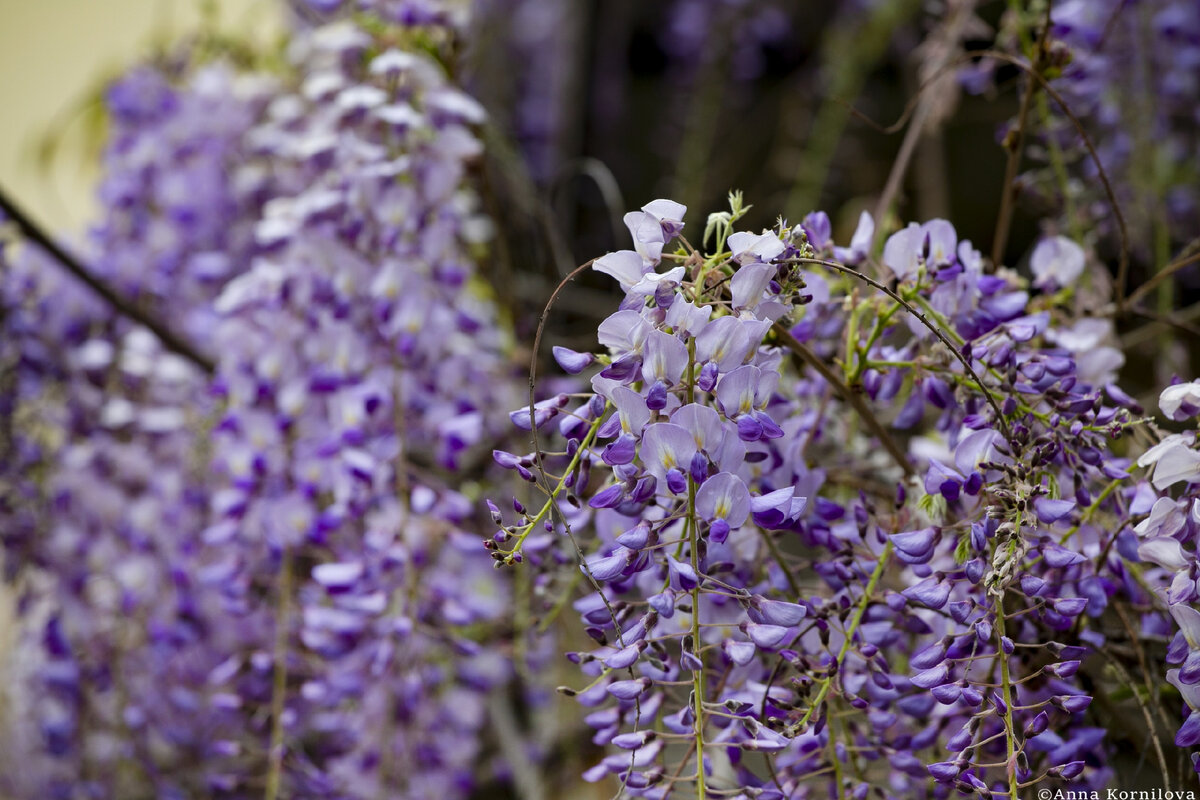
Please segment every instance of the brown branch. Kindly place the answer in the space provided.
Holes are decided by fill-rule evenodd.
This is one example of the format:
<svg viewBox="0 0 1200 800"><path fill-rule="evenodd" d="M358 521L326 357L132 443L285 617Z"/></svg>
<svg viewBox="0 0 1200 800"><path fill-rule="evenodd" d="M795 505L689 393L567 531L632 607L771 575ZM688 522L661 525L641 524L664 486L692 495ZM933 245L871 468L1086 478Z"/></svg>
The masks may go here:
<svg viewBox="0 0 1200 800"><path fill-rule="evenodd" d="M892 134L901 129L918 107L920 94L933 86L944 72L954 69L977 58L989 58L1009 64L1028 74L1037 81L1041 90L1051 97L1078 133L1094 165L1117 224L1120 241L1120 259L1114 292L1119 309L1123 308L1124 287L1127 280L1129 265L1129 246L1127 226L1108 175L1088 134L1079 118L1072 112L1065 99L1043 76L1021 60L1006 53L989 49L966 51L962 57L946 65L942 70L923 81L916 94L908 103L897 121L889 126L882 126L867 115L855 109L851 109L850 113L874 129L885 134Z"/></svg>
<svg viewBox="0 0 1200 800"><path fill-rule="evenodd" d="M775 323L774 332L781 342L799 359L814 369L856 412L908 477L916 473L906 455L861 396L843 382L811 349L795 338L785 326Z"/></svg>
<svg viewBox="0 0 1200 800"><path fill-rule="evenodd" d="M1157 323L1170 327L1200 339L1200 328L1178 315L1161 314L1139 306L1128 306L1125 313L1145 318Z"/></svg>
<svg viewBox="0 0 1200 800"><path fill-rule="evenodd" d="M875 211L875 232L867 252L874 252L875 242L883 226L886 213L899 190L932 108L932 102L922 102L918 106L889 174L884 188L876 204Z"/></svg>
<svg viewBox="0 0 1200 800"><path fill-rule="evenodd" d="M999 267L1003 261L1012 219L1016 192L1015 181L1023 153L1024 131L1033 98L1037 90L1036 82L1030 77L1020 103L1016 126L1005 139L1004 146L1007 152L1005 172L1002 184L1000 206L997 216L991 255L993 268Z"/></svg>
<svg viewBox="0 0 1200 800"><path fill-rule="evenodd" d="M1150 340L1155 336L1157 328L1161 325L1176 327L1183 331L1200 336L1200 330L1186 324L1200 318L1200 303L1194 303L1171 315L1149 314L1142 314L1143 308L1135 306L1132 310L1133 315L1145 316L1152 321L1125 334L1120 337L1121 349L1127 351Z"/></svg>
<svg viewBox="0 0 1200 800"><path fill-rule="evenodd" d="M185 358L210 375L215 371L215 363L192 344L174 332L169 327L150 312L140 308L56 244L0 187L0 219L6 218L11 220L24 237L44 250L70 274L88 287L117 313L147 328L158 338L165 348Z"/></svg>
<svg viewBox="0 0 1200 800"><path fill-rule="evenodd" d="M917 94L920 99L882 192L875 207L875 217L876 225L868 251L874 252L875 241L882 229L887 211L899 191L912 158L930 120L930 116L940 98L936 94L930 95L923 90L934 86L939 78L944 76L945 69L952 61L947 53L931 71L933 77L922 85ZM973 15L974 3L965 3L954 12L953 20L946 25L945 36L954 46L958 44L964 28Z"/></svg>
<svg viewBox="0 0 1200 800"><path fill-rule="evenodd" d="M1135 652L1141 668L1144 686L1147 692L1147 700L1144 700L1134 684L1133 677L1120 661L1105 648L1102 653L1119 675L1121 679L1130 690L1142 713L1148 729L1147 737L1153 745L1162 773L1163 789L1170 792L1170 773L1168 769L1157 728L1146 701L1152 699L1156 700L1155 706L1161 715L1162 709L1150 680L1151 673L1146 662L1144 651L1126 613L1118 601L1113 605L1131 642L1136 647Z"/></svg>
<svg viewBox="0 0 1200 800"><path fill-rule="evenodd" d="M1167 278L1184 268L1200 261L1200 253L1195 253L1187 257L1176 260L1166 265L1131 293L1124 301L1126 308L1132 307L1141 299Z"/></svg>
<svg viewBox="0 0 1200 800"><path fill-rule="evenodd" d="M1106 171L1090 138L1078 117L1072 112L1062 95L1049 84L1045 77L1029 65L1010 55L991 50L985 50L976 54L1011 64L1028 73L1055 102L1063 113L1071 122L1080 136L1093 162L1117 224L1120 241L1120 250L1117 279L1113 290L1119 310L1125 305L1124 292L1128 277L1129 263L1129 240L1126 222Z"/></svg>

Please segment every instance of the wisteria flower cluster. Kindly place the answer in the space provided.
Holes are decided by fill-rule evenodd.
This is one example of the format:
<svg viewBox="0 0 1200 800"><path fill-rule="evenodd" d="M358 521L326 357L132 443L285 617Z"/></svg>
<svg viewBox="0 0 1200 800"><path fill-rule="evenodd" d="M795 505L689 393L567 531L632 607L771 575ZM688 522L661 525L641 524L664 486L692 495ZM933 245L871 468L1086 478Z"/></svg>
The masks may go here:
<svg viewBox="0 0 1200 800"><path fill-rule="evenodd" d="M1184 663L1197 648L1194 565L1183 544L1190 506L1158 493L1200 470L1191 437L1175 434L1134 463L1112 443L1155 435L1138 404L1112 382L1121 354L1105 344L1110 324L1070 317L1058 291L1084 269L1085 251L1066 238L1046 239L1033 252L1033 280L984 270L981 257L944 219L910 225L888 238L882 251L883 282L865 275L873 221L865 214L849 247L834 246L824 213L758 233L732 230L743 209L735 196L730 211L709 217L705 253L679 239L685 208L662 199L626 216L635 248L597 258L592 268L617 280L626 299L597 329L598 354L555 348L555 359L569 374L590 370L592 393L572 410L561 396L512 414L521 427L557 425L567 447L561 455L495 453L496 461L536 483L535 466L544 465L549 496L539 510L524 510L486 543L499 563L514 564L542 527L565 529L586 553L579 568L596 591L575 603L594 647L573 654L586 683L564 690L589 710L596 741L612 751L584 777L616 776L631 796L865 796L874 785L897 797L940 796L948 790L1017 797L1039 783L1100 787L1110 779L1103 726L1090 710L1105 657L1124 670L1113 646L1142 648L1141 637L1171 635L1164 591L1182 628L1169 658ZM1163 410L1174 419L1200 412L1196 386L1183 383L1164 392ZM1186 666L1168 675L1188 696L1195 684ZM1191 721L1179 729L1179 746L1195 745ZM1163 526L1181 538L1146 544Z"/></svg>
<svg viewBox="0 0 1200 800"><path fill-rule="evenodd" d="M478 441L502 436L494 406L514 403L504 332L474 264L490 233L464 175L481 150L475 131L485 112L449 80L444 65L416 42L436 35L436 18L388 28L337 20L303 29L292 40L293 76L239 75L222 63L182 67L182 75L140 67L113 86L106 99L116 127L101 195L111 209L89 246L97 272L129 297L170 314L174 327L217 358L212 379L86 294L30 245L6 263L4 324L13 384L4 394L15 426L5 444L4 540L9 571L21 570L21 603L28 642L19 680L21 769L7 773L3 790L25 796L459 796L481 778L480 737L491 696L511 680L516 659L480 644L475 630L499 624L511 589L465 532L474 514L460 483L479 471Z"/></svg>
<svg viewBox="0 0 1200 800"><path fill-rule="evenodd" d="M7 246L4 253L4 338L7 349L6 419L12 422L4 442L2 526L6 568L17 584L28 644L16 666L13 721L23 732L14 740L4 791L70 796L77 790L100 792L104 767L132 758L135 746L147 760L152 746L170 752L170 761L201 745L184 720L198 701L184 686L176 659L205 648L195 598L186 582L207 496L203 452L197 446L213 406L204 396L205 377L187 360L166 351L146 329L125 323L34 248ZM211 344L212 300L229 274L243 267L253 248L251 222L266 184L252 173L233 179L241 141L260 114L275 83L265 76L238 75L228 65L212 62L176 75L163 68L139 67L112 85L106 97L114 127L100 193L110 209L90 241L99 274L147 306L173 309L175 324L205 345ZM125 789L132 774L125 768L104 776ZM143 684L146 693L134 700L133 687Z"/></svg>

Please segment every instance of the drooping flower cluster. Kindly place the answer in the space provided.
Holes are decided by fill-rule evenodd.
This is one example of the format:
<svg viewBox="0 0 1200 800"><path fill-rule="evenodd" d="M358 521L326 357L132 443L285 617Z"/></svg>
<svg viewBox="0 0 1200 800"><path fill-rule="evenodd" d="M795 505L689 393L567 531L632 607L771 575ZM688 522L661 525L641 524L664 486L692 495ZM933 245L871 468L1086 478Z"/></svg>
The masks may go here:
<svg viewBox="0 0 1200 800"><path fill-rule="evenodd" d="M117 763L134 763L160 742L181 754L188 746L176 739L181 711L174 654L202 638L192 598L184 585L208 493L203 451L199 445L213 405L205 396L206 377L193 364L163 348L148 331L123 320L33 247L16 243L3 271L4 340L15 352L4 393L9 431L3 451L3 543L8 574L21 573L20 603L28 645L17 660L13 748L20 769L6 769L6 792L70 797L75 790L125 793L138 781L128 769L109 769ZM86 246L97 273L140 306L165 315L206 350L211 347L212 301L226 279L244 269L254 248L250 229L266 195L264 176L238 173L242 143L274 87L272 79L243 75L219 62L192 66L179 76L160 68L138 67L109 87L106 100L113 127L99 193L108 211Z"/></svg>
<svg viewBox="0 0 1200 800"><path fill-rule="evenodd" d="M1138 466L1147 468L1153 488L1162 494L1145 490L1138 510L1146 516L1133 528L1138 538L1131 545L1145 569L1153 575L1160 599L1166 603L1177 629L1166 652L1165 661L1175 667L1166 671L1164 678L1181 693L1185 706L1186 719L1175 735L1175 745L1190 749L1200 745L1200 659L1200 613L1196 607L1200 602L1200 566L1196 558L1197 537L1200 532L1200 496L1196 493L1200 480L1200 455L1195 448L1195 431L1168 434L1138 459ZM1198 382L1176 383L1161 392L1159 406L1164 415L1174 422L1189 422L1200 414ZM1174 498L1165 490L1183 484L1183 491ZM1192 762L1200 773L1200 752L1192 751Z"/></svg>
<svg viewBox="0 0 1200 800"><path fill-rule="evenodd" d="M296 91L277 97L249 140L280 182L280 196L267 205L255 235L266 252L218 298L220 361L218 385L227 405L214 434L214 460L227 485L215 493L203 558L219 580L228 609L247 620L215 684L242 698L252 720L256 704L273 702L277 715L267 759L285 759L284 791L289 794L401 792L405 796L453 795L472 773L486 692L506 680L508 668L455 631L495 620L505 607L505 590L481 553L461 546L470 509L453 478L481 436L496 429L491 403L508 392L501 338L489 300L473 277L471 250L487 232L464 182L465 170L480 148L471 127L482 121L482 109L448 82L440 63L414 50L381 49L365 28L340 22L307 31L292 44L304 67ZM256 665L254 651L273 624L276 644ZM255 592L255 584L271 573L281 576L273 591ZM244 683L255 669L274 679ZM458 656L448 671L438 654ZM280 682L299 684L299 694L281 689Z"/></svg>
<svg viewBox="0 0 1200 800"><path fill-rule="evenodd" d="M1100 787L1108 781L1104 723L1089 712L1101 661L1113 641L1137 642L1133 631L1113 624L1138 608L1143 634L1165 636L1168 618L1144 591L1165 578L1141 563L1129 522L1150 510L1154 491L1131 477L1132 461L1114 452L1110 442L1143 431L1138 404L1111 382L1121 354L1105 346L1105 322L1072 319L1055 290L1078 277L1086 255L1069 239L1046 239L1033 254L1036 294L1014 273L986 274L979 254L943 220L911 225L888 238L876 268L865 249L874 222L865 214L850 246L834 247L824 213L759 234L732 231L742 210L736 197L730 212L709 218L710 253L670 248L685 210L662 199L626 216L635 249L605 255L593 267L617 279L626 299L598 328L598 355L555 348L556 361L570 374L592 369L592 394L572 409L564 395L539 402L532 421L549 436L555 419L567 448L559 455L495 453L497 462L544 486L550 496L487 542L497 560L510 565L553 546L540 531L568 528L586 555L580 567L591 592L574 604L596 647L570 655L591 682L572 690L610 754L584 777L598 781L611 772L630 795L662 798L717 793L753 797L860 795L879 785L896 797L940 796L949 788L1014 796L1045 780ZM850 264L882 269L889 282L876 284ZM519 426L530 427L529 408L512 413Z"/></svg>
<svg viewBox="0 0 1200 800"><path fill-rule="evenodd" d="M463 484L487 472L475 453L480 437L498 438L496 408L514 403L504 332L474 266L490 234L468 183L483 111L451 83L444 65L416 43L437 20L420 18L421 29L341 22L304 28L291 41L295 73L277 80L206 65L178 76L138 67L107 95L115 127L101 196L111 209L91 242L89 265L125 296L170 316L172 326L219 362L212 380L69 282L29 245L4 272L7 403L18 429L5 440L4 539L8 569L22 572L25 644L13 746L24 767L7 773L2 791L18 796L330 796L458 797L492 774L479 746L490 696L511 679L513 664L478 633L503 621L509 587L477 547Z"/></svg>
<svg viewBox="0 0 1200 800"><path fill-rule="evenodd" d="M1163 0L1131 7L1115 2L1058 4L1052 11L1053 33L1071 49L1071 61L1056 84L1062 88L1075 114L1081 117L1100 147L1100 160L1121 192L1122 207L1131 218L1134 242L1154 242L1156 225L1166 226L1171 242L1181 245L1199 233L1195 220L1199 202L1194 157L1200 144L1194 99L1197 89L1196 67L1200 64L1200 11L1191 3ZM1081 212L1088 221L1105 227L1109 214L1100 196L1086 203ZM1071 142L1077 141L1060 118L1048 133ZM1082 160L1084 185L1096 186L1094 166Z"/></svg>

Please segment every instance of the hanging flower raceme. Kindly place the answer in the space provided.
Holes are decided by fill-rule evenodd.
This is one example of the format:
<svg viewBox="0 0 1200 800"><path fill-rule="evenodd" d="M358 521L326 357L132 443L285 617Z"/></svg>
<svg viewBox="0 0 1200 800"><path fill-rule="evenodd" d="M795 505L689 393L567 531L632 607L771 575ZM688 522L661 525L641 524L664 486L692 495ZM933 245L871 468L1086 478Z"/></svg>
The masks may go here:
<svg viewBox="0 0 1200 800"><path fill-rule="evenodd" d="M23 600L16 691L20 709L9 722L28 731L10 740L23 767L10 773L2 791L17 796L69 796L79 785L96 795L136 794L134 775L166 768L161 791L209 792L208 773L174 773L170 763L202 761L213 743L203 730L228 710L229 695L208 697L203 672L214 633L201 598L204 576L194 554L211 491L202 453L215 403L206 393L207 377L189 361L165 349L149 331L125 321L30 244L2 273L4 340L21 353L3 391L15 437L4 447L3 541L6 567L32 587ZM275 89L275 80L217 62L197 66L186 52L174 67L138 67L111 85L104 98L111 131L99 192L107 212L80 251L97 275L141 306L163 317L169 309L173 328L205 352L212 348L212 300L226 281L245 270L254 251L251 228L271 187L265 175L239 172L240 147Z"/></svg>
<svg viewBox="0 0 1200 800"><path fill-rule="evenodd" d="M276 683L267 696L276 710L270 726L257 730L259 752L284 793L458 797L473 781L488 693L509 680L511 666L463 635L468 628L497 622L509 590L477 548L462 548L471 507L457 487L468 469L479 469L478 443L498 430L497 401L512 391L495 311L474 275L474 258L486 227L464 174L481 149L473 128L484 120L481 107L447 80L444 67L424 52L387 48L375 29L342 20L299 33L293 49L303 57L297 90L277 97L248 141L281 181L281 197L268 204L255 235L264 252L247 273L228 285L216 304L222 314L219 383L227 405L215 444L215 459L228 481L228 500L213 508L216 524L244 553L226 578L247 586L263 573L277 576L273 590L242 607L276 632L264 659ZM263 647L260 630L250 628L230 655ZM229 691L237 693L245 672L232 670L222 676ZM301 686L299 694L280 689L280 680ZM215 544L208 556L218 560L225 545ZM438 662L454 658L451 672Z"/></svg>
<svg viewBox="0 0 1200 800"><path fill-rule="evenodd" d="M510 588L465 532L475 523L461 484L487 476L480 440L502 441L499 404L515 404L503 330L474 268L488 232L466 174L481 148L474 132L483 114L428 51L395 47L407 30L361 20L305 28L293 38L294 74L277 82L209 66L181 78L138 68L108 95L116 126L103 193L113 208L95 237L96 266L119 291L170 307L177 329L219 359L213 382L81 293L41 285L56 269L31 256L5 277L5 323L23 353L17 413L43 417L20 442L21 452L49 481L19 486L30 498L17 525L5 526L6 564L40 568L52 581L27 601L30 643L41 655L24 661L28 724L45 735L27 761L30 785L5 783L17 797L50 790L65 798L85 779L95 796L290 796L463 796L491 770L481 744L492 692L512 679L514 661L472 637L501 620ZM536 668L544 648L527 641L521 667ZM517 740L507 758L529 758Z"/></svg>
<svg viewBox="0 0 1200 800"><path fill-rule="evenodd" d="M946 789L1010 793L1049 779L1100 787L1108 780L1102 731L1079 679L1112 636L1107 609L1139 595L1128 562L1132 532L1123 522L1155 501L1109 443L1142 423L1138 404L1111 382L1112 363L1089 365L1055 289L1071 277L1075 244L1060 241L1040 256L1038 285L984 273L980 256L944 219L907 227L885 242L883 264L897 282L894 293L869 295L853 269L830 259L867 254L831 243L819 216L757 234L732 230L743 209L735 195L731 211L709 220L709 254L671 247L677 227L652 212L674 206L659 200L630 216L635 249L598 258L595 269L615 277L626 299L598 328L599 352L555 354L568 373L591 373L592 394L572 413L564 400L540 402L534 415L545 444L554 418L566 443L561 455L496 453L497 462L546 490L538 511L524 510L487 542L498 564L516 564L534 541L544 570L546 547L579 562L586 593L574 604L597 649L570 655L591 682L568 692L587 708L597 739L614 750L584 776L593 781L612 774L634 797L689 796L700 788L780 798L813 783L851 794L885 782L897 796L937 796ZM1174 564L1190 560L1170 546L1154 543L1144 554ZM1159 528L1179 530L1182 513L1161 510ZM755 752L771 753L770 777L753 768ZM898 447L891 430L912 431L907 448ZM846 400L860 386L868 405ZM1166 630L1161 609L1150 625Z"/></svg>

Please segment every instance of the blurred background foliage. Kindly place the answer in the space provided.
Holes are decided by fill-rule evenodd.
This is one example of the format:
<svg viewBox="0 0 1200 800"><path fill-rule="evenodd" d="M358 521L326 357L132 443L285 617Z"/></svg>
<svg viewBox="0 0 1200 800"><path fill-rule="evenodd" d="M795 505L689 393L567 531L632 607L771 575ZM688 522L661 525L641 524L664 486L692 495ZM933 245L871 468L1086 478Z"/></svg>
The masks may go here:
<svg viewBox="0 0 1200 800"><path fill-rule="evenodd" d="M697 228L701 208L720 208L729 189L740 188L755 205L747 224L766 225L782 210L795 220L817 207L830 211L838 238L849 238L861 209L869 208L886 180L902 136L878 130L898 120L921 84L922 41L945 13L938 5L913 1L840 3L731 1L641 2L637 0L479 0L479 26L464 60L465 78L493 112L493 135L512 146L493 162L498 193L523 195L524 203L499 205L510 220L520 272L537 274L532 262L548 261L543 209L549 209L560 235L562 265L620 245L624 210L658 196L671 196L692 207ZM137 60L177 50L180 40L243 60L276 51L287 10L271 0L57 0L48 4L0 0L0 102L14 111L0 131L0 179L52 230L81 232L95 212L92 190L105 129L100 93L108 82ZM900 193L899 217L952 217L964 237L986 242L994 224L1004 164L996 133L1017 109L1011 71L991 96L961 98L953 86L946 118L929 128ZM962 45L986 46L1005 6L984 3ZM1030 217L1020 216L1008 251L1018 258L1036 233ZM541 280L526 278L520 294L530 300L545 296ZM969 167L971 182L952 180Z"/></svg>

